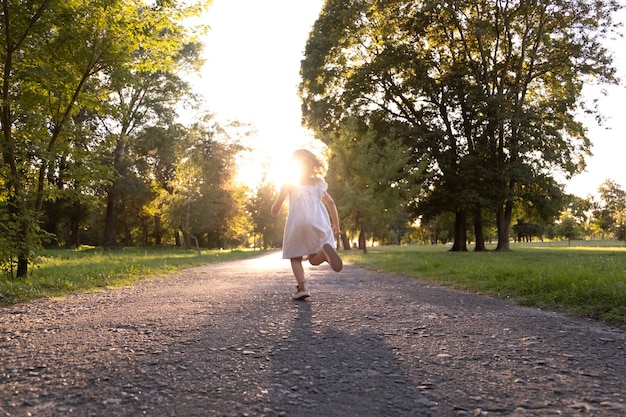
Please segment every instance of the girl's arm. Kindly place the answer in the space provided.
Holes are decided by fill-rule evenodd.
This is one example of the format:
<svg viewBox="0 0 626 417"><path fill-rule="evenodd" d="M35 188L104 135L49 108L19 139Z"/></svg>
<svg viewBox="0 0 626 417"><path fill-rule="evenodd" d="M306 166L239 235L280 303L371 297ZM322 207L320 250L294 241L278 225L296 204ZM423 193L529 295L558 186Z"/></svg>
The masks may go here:
<svg viewBox="0 0 626 417"><path fill-rule="evenodd" d="M274 203L271 208L271 214L275 216L279 214L282 205L289 194L289 187L286 185L282 185L279 193Z"/></svg>
<svg viewBox="0 0 626 417"><path fill-rule="evenodd" d="M336 235L340 234L340 224L339 220L338 211L335 203L331 196L325 191L322 200L326 206L329 212L332 222L332 226L333 234Z"/></svg>

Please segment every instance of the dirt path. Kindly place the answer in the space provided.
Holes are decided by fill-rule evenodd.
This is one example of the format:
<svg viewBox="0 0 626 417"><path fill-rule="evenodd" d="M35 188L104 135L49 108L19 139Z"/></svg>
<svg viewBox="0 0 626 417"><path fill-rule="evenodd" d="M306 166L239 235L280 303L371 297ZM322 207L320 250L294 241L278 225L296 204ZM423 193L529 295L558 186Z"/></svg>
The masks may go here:
<svg viewBox="0 0 626 417"><path fill-rule="evenodd" d="M626 332L591 321L514 305L509 302L451 290L409 278L381 274L349 266L338 275L325 266L309 270L312 296L309 302L291 302L290 295L295 288L288 263L275 254L256 259L190 269L161 279L141 282L132 288L71 296L61 301L44 300L0 310L0 416L386 416L473 416L626 415Z"/></svg>

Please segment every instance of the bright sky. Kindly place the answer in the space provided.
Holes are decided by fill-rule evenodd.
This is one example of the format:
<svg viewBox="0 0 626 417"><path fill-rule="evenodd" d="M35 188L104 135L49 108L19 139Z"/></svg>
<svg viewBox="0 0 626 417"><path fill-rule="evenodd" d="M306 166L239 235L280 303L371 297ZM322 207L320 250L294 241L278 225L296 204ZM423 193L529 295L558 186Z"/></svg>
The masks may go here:
<svg viewBox="0 0 626 417"><path fill-rule="evenodd" d="M320 146L314 142L311 135L301 127L300 101L297 95L297 87L300 81L299 70L308 34L323 4L323 0L213 0L206 19L211 28L206 40L205 52L206 60L202 74L201 89L210 110L221 120L236 120L252 123L259 134L249 144L256 150L244 174L249 182L255 182L251 177L260 179L262 162L268 160L285 161L294 149L301 147ZM599 107L608 120L604 127L598 127L593 120L586 121L595 156L588 158L587 171L577 176L567 184L566 191L582 197L595 193L599 185L607 179L613 180L626 190L626 169L622 168L626 161L626 114L626 87L610 87L608 96L601 96ZM626 41L610 42L610 47L616 54L616 66L620 77L626 81ZM626 13L621 12L622 22Z"/></svg>
<svg viewBox="0 0 626 417"><path fill-rule="evenodd" d="M259 133L249 143L255 150L250 161L246 161L243 174L248 183L260 182L262 171L262 164L268 160L278 169L280 164L275 161L288 161L293 150L304 147L319 151L321 145L314 140L311 133L301 127L301 106L297 91L300 80L299 70L309 32L321 9L323 0L214 0L207 14L207 23L211 26L205 46L206 61L202 73L202 87L209 108L219 119L251 122Z"/></svg>

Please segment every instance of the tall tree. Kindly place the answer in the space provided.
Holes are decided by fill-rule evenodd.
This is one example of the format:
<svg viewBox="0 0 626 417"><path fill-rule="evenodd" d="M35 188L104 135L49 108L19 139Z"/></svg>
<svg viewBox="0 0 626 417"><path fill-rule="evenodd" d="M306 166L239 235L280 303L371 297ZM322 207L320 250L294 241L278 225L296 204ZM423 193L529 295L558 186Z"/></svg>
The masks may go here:
<svg viewBox="0 0 626 417"><path fill-rule="evenodd" d="M29 185L33 183L33 178L29 175L31 162L28 142L46 134L43 116L38 118L36 112L29 118L27 112L31 104L36 104L28 93L29 88L24 76L32 71L32 66L27 63L37 59L31 56L40 54L40 47L46 40L46 29L50 27L50 20L55 3L48 0L23 4L18 4L3 0L2 5L2 26L0 26L0 62L2 78L0 90L0 116L2 164L1 171L4 185L2 218L3 222L3 265L7 259L17 258L17 276L25 276L27 272L29 251L32 247L37 226L34 216L33 202L29 195ZM34 122L26 123L30 119Z"/></svg>
<svg viewBox="0 0 626 417"><path fill-rule="evenodd" d="M14 242L14 254L17 258L17 276L25 276L28 268L29 255L37 241L37 231L44 200L55 197L49 180L63 168L55 164L77 160L81 156L72 154L78 147L72 145L71 124L77 114L84 109L97 109L108 100L106 84L116 69L133 65L136 71L146 70L132 59L141 50L146 57L151 52L157 61L146 60L142 63L166 62L171 58L157 41L164 38L155 35L171 31L170 35L185 31L175 29L174 22L198 10L198 6L181 6L173 2L157 2L151 7L140 1L103 0L54 2L42 0L16 3L3 0L2 27L0 33L0 62L2 77L0 92L0 111L2 167L7 183L6 216L14 233L8 238ZM178 42L185 37L177 36Z"/></svg>
<svg viewBox="0 0 626 417"><path fill-rule="evenodd" d="M181 22L171 17L171 12L176 16L177 8L163 6L157 9L142 9L136 18L142 22L142 30L149 38L139 37L126 65L115 68L110 74L105 87L111 92L107 111L101 114L102 124L112 142L112 166L114 171L110 186L107 192L107 206L103 245L108 246L115 245L116 227L119 201L125 198L119 186L119 180L132 174L127 159L130 145L144 129L158 124L165 126L172 123L175 116L175 107L184 95L190 95L189 85L178 75L187 68L198 68L200 62L199 55L200 49L199 44L187 40L187 34ZM141 45L148 40L148 46Z"/></svg>
<svg viewBox="0 0 626 417"><path fill-rule="evenodd" d="M261 239L260 243L264 249L274 247L282 241L282 232L285 219L284 212L279 216L272 216L270 211L277 194L275 184L264 176L256 189L250 197L247 204L247 209L250 215L250 219L252 223L252 232L255 236L255 244L257 235Z"/></svg>
<svg viewBox="0 0 626 417"><path fill-rule="evenodd" d="M179 144L176 170L170 185L171 192L162 192L160 199L164 218L168 227L183 234L183 244L189 248L193 240L213 248L225 247L234 237L229 223L238 216L242 215L243 207L241 199L235 200L240 194L235 183L236 167L236 156L242 150L238 136L239 128L230 126L224 127L208 116L191 126ZM243 241L242 235L235 238Z"/></svg>
<svg viewBox="0 0 626 417"><path fill-rule="evenodd" d="M307 124L322 133L337 130L344 118L357 117L367 120L376 112L384 112L388 120L398 120L410 126L405 140L415 149L414 154L428 156L429 183L415 199L419 213L451 211L456 215L454 250L465 250L466 217L471 214L476 229L480 230L483 209L496 213L498 229L498 250L508 250L511 215L514 203L524 196L523 190L539 177L552 177L556 171L571 175L584 166L584 157L590 146L581 123L576 120L574 111L581 96L583 79L615 82L610 54L601 42L615 26L611 14L620 7L617 1L559 0L421 1L393 0L377 2L328 0L310 35L302 65L303 81L301 87L304 117Z"/></svg>
<svg viewBox="0 0 626 417"><path fill-rule="evenodd" d="M368 237L383 234L397 219L412 185L408 180L418 176L421 172L404 173L404 169L412 167L407 162L412 156L409 150L398 137L403 131L404 126L399 123L394 126L385 122L377 121L374 117L369 125L357 118L345 118L336 135L331 138L324 136L332 152L327 178L329 182L329 191L334 197L342 218L343 233L341 237L344 249L350 249L351 245L346 232L351 231L357 235L359 249L367 250L365 243Z"/></svg>

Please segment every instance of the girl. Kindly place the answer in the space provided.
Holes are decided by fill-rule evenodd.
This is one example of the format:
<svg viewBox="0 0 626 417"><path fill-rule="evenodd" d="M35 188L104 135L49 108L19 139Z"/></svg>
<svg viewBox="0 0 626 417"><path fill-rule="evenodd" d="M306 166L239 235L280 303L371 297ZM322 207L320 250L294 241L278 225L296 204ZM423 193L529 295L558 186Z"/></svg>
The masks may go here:
<svg viewBox="0 0 626 417"><path fill-rule="evenodd" d="M299 170L295 184L287 183L283 184L271 210L272 215L278 214L284 201L289 197L289 211L284 230L283 249L283 259L290 259L293 272L297 282L297 289L292 298L297 301L309 297L310 293L306 284L302 261L306 259L313 265L318 265L327 260L333 270L337 272L341 271L343 264L341 259L333 247L335 243L334 236L340 233L338 213L335 203L327 191L328 185L323 178L324 172L324 166L321 160L308 150L302 149L294 152L292 157Z"/></svg>

